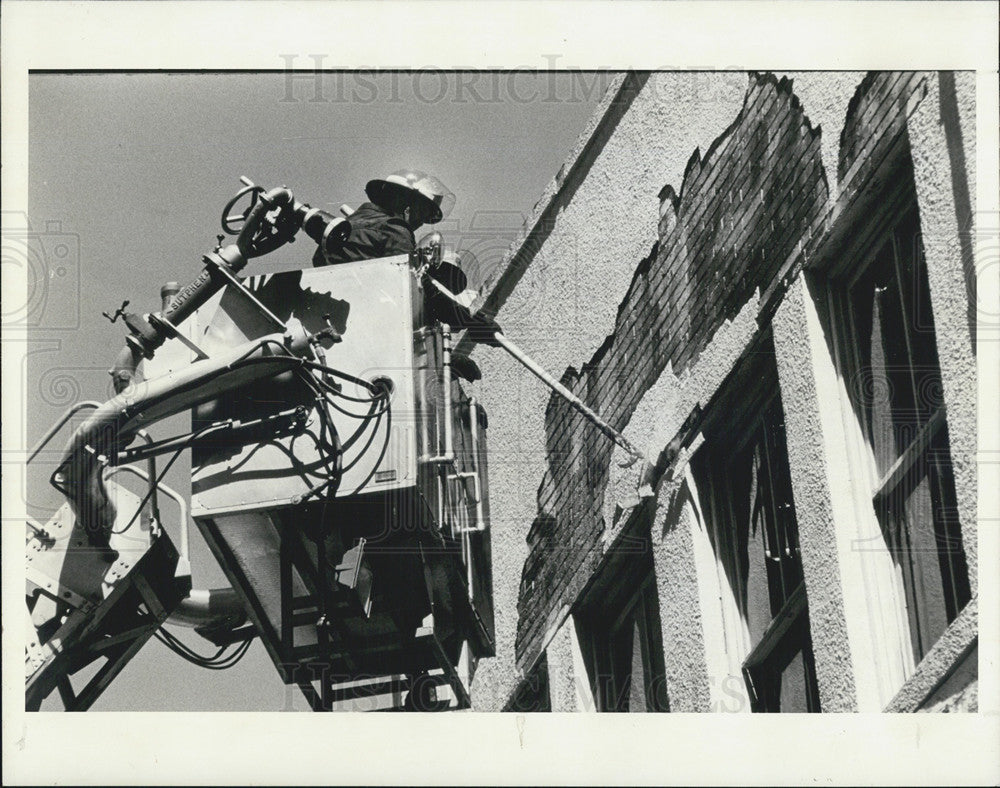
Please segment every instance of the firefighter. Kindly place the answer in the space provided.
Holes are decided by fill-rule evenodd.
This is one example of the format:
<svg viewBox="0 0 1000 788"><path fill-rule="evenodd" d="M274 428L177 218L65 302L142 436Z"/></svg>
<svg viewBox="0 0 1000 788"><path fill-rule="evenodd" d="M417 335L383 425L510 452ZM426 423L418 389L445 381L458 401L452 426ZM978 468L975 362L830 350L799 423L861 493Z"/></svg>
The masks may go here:
<svg viewBox="0 0 1000 788"><path fill-rule="evenodd" d="M425 275L441 284L450 294L443 293L429 282L424 285L426 316L429 322L439 321L448 324L454 332L464 331L473 342L497 346L495 335L503 331L495 321L478 311L474 313L470 310L480 293L469 287L468 279L462 268L478 269L478 264L474 255L470 252L446 248L442 251L440 264L425 271ZM481 373L477 364L467 355L473 348L466 346L463 354L453 351L452 360L452 371L458 376L472 382L481 379Z"/></svg>
<svg viewBox="0 0 1000 788"><path fill-rule="evenodd" d="M313 258L313 266L329 265L410 253L415 249L414 232L425 224L434 224L441 221L454 205L455 195L438 179L419 170L400 170L383 179L375 179L368 182L365 191L370 201L363 204L350 216L351 234L339 248L327 251L318 246Z"/></svg>
<svg viewBox="0 0 1000 788"><path fill-rule="evenodd" d="M455 203L455 196L440 180L419 170L398 170L386 178L370 180L364 189L370 201L363 204L350 215L351 234L343 244L331 250L318 246L313 258L314 267L411 253L416 247L414 232L425 224L437 224L448 214ZM430 288L430 312L436 318L449 323L457 330L467 330L476 341L493 344L493 335L500 327L483 315L472 315L469 309L477 293L467 289L467 279L460 267L455 253L451 257L429 274L446 286L457 298L457 303L443 299Z"/></svg>

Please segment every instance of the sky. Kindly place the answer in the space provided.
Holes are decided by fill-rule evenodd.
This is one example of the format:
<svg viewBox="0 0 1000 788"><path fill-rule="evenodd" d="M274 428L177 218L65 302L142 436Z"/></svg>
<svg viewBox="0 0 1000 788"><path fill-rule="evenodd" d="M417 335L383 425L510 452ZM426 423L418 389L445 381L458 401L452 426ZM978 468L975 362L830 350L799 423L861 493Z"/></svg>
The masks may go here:
<svg viewBox="0 0 1000 788"><path fill-rule="evenodd" d="M475 252L480 270L469 273L472 286L482 284L569 153L597 105L611 74L391 72L359 73L170 74L32 74L29 79L29 215L23 219L33 233L27 315L30 328L26 379L27 445L31 446L72 403L84 399L106 400L113 394L107 372L124 341L125 329L104 319L128 299L130 312L158 310L160 285L171 280L184 284L201 272L201 256L215 246L222 209L244 175L265 186L287 185L299 200L335 212L342 203L355 207L365 200L364 183L402 168L422 169L441 179L458 197L454 212L439 226L447 242ZM230 671L207 671L189 664L151 640L96 702L94 710L245 711L305 710L299 690L283 686L262 646L256 641L242 662ZM27 476L28 513L45 522L62 500L45 482L52 469L42 462ZM313 247L304 237L270 256L250 261L246 274L309 266ZM193 583L198 588L225 586L225 578L192 524ZM180 492L189 491L187 465L180 461L165 481ZM193 632L172 628L202 654L215 650ZM155 439L184 430L176 418L151 431ZM176 538L176 511L166 506L167 530ZM53 695L42 709L60 707Z"/></svg>

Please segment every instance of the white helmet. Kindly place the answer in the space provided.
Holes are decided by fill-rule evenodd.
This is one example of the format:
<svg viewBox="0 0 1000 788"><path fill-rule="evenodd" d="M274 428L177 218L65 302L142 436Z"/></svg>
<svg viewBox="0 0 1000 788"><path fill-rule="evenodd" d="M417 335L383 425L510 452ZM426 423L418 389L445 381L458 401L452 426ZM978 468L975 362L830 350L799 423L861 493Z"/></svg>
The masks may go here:
<svg viewBox="0 0 1000 788"><path fill-rule="evenodd" d="M405 197L410 200L415 199L427 209L428 215L426 223L431 224L439 222L450 212L456 201L455 195L438 179L419 170L400 170L383 179L375 179L368 182L365 189L367 195L375 204L384 205L392 200L393 195Z"/></svg>

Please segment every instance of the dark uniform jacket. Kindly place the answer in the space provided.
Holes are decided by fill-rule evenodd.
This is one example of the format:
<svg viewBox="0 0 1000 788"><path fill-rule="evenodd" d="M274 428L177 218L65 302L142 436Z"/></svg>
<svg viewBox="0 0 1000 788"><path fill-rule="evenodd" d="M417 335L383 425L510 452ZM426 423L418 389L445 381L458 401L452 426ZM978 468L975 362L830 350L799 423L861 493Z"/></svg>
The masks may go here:
<svg viewBox="0 0 1000 788"><path fill-rule="evenodd" d="M404 221L370 202L365 202L349 218L351 233L342 246L325 254L319 246L313 257L313 266L324 266L410 253L416 246L413 233ZM437 320L447 323L455 330L467 329L477 342L494 343L493 334L501 329L486 317L472 315L469 311L443 296L432 287L426 287L425 292L426 316L429 322ZM443 262L439 267L426 272L457 295L467 288L467 278L459 267Z"/></svg>
<svg viewBox="0 0 1000 788"><path fill-rule="evenodd" d="M312 261L314 266L329 265L410 253L415 247L415 239L413 233L403 219L393 215L371 202L365 202L349 218L351 233L341 247L325 254L318 246Z"/></svg>

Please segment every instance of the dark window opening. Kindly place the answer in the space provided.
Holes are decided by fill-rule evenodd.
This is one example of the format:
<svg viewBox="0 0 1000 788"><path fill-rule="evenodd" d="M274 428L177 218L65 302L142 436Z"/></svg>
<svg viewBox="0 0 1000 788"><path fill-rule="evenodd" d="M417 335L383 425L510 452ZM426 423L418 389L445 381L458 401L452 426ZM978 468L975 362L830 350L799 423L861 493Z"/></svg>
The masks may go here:
<svg viewBox="0 0 1000 788"><path fill-rule="evenodd" d="M524 713L547 712L552 712L550 693L548 667L544 653L540 660L520 683L513 696L504 708L504 711Z"/></svg>
<svg viewBox="0 0 1000 788"><path fill-rule="evenodd" d="M580 641L597 710L604 712L669 712L659 607L650 554L646 552L640 555L629 555L625 561L612 561L602 576L615 578L611 582L597 583L588 596L589 601L575 617Z"/></svg>
<svg viewBox="0 0 1000 788"><path fill-rule="evenodd" d="M771 341L766 342L767 350L747 360L741 372L703 429L707 441L694 462L699 486L706 490L713 545L733 597L742 635L725 645L742 658L741 668L754 712L817 712L820 706L785 436L784 416L780 399Z"/></svg>
<svg viewBox="0 0 1000 788"><path fill-rule="evenodd" d="M872 503L899 578L905 600L914 660L918 663L970 599L971 593L956 501L935 332L917 210L911 207L883 241L865 269L843 292L856 385L850 387L853 403L874 461L877 477Z"/></svg>

